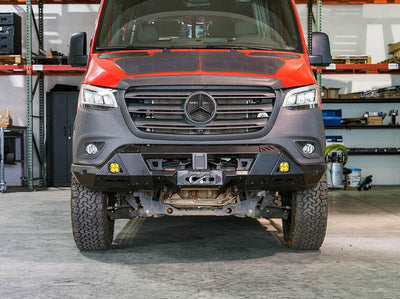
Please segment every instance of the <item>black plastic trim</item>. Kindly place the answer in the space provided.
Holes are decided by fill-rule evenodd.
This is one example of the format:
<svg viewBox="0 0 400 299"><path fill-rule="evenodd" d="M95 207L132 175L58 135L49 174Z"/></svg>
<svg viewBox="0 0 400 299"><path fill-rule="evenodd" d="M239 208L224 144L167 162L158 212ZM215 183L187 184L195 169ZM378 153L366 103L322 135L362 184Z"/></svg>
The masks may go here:
<svg viewBox="0 0 400 299"><path fill-rule="evenodd" d="M126 52L108 53L100 54L97 56L101 59L123 58L136 58L140 57L149 56L150 54L151 53L144 51L146 52Z"/></svg>
<svg viewBox="0 0 400 299"><path fill-rule="evenodd" d="M277 78L269 77L242 76L228 75L164 75L166 76L128 77L121 79L116 88L125 90L131 87L142 86L157 86L190 85L225 85L230 86L234 85L241 86L252 86L269 87L273 89L283 89L284 87L282 83Z"/></svg>

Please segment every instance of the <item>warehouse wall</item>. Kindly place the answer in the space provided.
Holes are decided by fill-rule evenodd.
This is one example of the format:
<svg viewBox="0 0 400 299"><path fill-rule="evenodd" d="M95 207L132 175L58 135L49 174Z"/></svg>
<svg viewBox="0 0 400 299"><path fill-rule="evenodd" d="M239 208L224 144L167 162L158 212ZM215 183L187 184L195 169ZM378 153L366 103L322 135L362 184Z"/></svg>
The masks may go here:
<svg viewBox="0 0 400 299"><path fill-rule="evenodd" d="M323 9L323 30L330 36L333 55L372 55L372 62L375 63L387 58L387 44L400 41L400 5L326 5ZM68 55L69 49L69 39L72 32L85 31L91 36L97 13L98 5L45 5L44 13L45 17L45 49L53 49ZM374 174L374 184L395 184L400 185L400 173L397 168L400 164L400 156L382 157L356 157L352 156L347 166L352 167L358 167L363 169L363 176ZM340 93L356 92L369 89L394 85L400 85L400 75L331 75L324 76L323 84L328 87L341 87ZM0 107L14 110L14 125L26 125L26 109L25 76L0 76ZM348 132L342 131L330 131L329 134L340 134L344 136L345 144L351 147L382 147L387 146L400 147L400 135L397 130L376 131L372 130L355 130ZM377 105L373 106L353 105L343 107L335 106L325 107L329 109L345 109L344 117L357 116L364 112L373 110L388 111L398 107ZM49 91L56 83L78 85L81 77L45 77L45 89ZM19 185L19 167L8 167L6 171L7 184L12 185ZM16 12L23 18L23 37L25 30L25 6L11 6L1 5L0 12ZM305 5L297 5L305 32L307 10ZM37 43L34 37L32 49L37 50ZM35 177L39 174L36 160L35 167ZM37 114L38 103L36 98L34 106Z"/></svg>
<svg viewBox="0 0 400 299"><path fill-rule="evenodd" d="M400 5L391 4L367 5L323 5L323 15L322 30L330 36L332 56L347 55L370 55L374 64L389 58L387 44L400 41ZM393 184L400 185L400 155L394 156L349 156L348 168L362 168L362 177L374 175L374 184L389 185ZM323 75L322 86L341 88L338 93L349 93L400 85L400 75L381 74L377 75L364 74L354 75L333 75ZM329 135L342 135L346 147L400 147L400 136L398 128L387 130L328 130ZM400 110L400 104L331 104L323 105L323 109L342 109L343 117L349 118L362 116L365 111L379 111L388 112L393 109ZM298 10L304 30L306 32L307 20L307 5L298 5ZM384 125L390 121L388 117L384 121ZM400 116L397 120L400 124Z"/></svg>
<svg viewBox="0 0 400 299"><path fill-rule="evenodd" d="M90 37L93 31L95 22L97 15L98 5L45 5L44 10L45 50L50 52L50 49L58 51L68 55L69 51L69 40L72 33L80 31L86 31ZM26 82L26 76L12 75L14 76L0 76L0 109L11 109L13 112L13 125L26 126L26 94L25 90ZM81 80L81 76L49 76L45 78L45 91L49 90L56 84L62 84L79 85ZM11 186L20 184L20 165L11 166L7 164L6 171L6 183ZM0 12L14 12L20 15L22 19L22 36L25 36L25 5L0 5ZM39 172L38 161L35 153L34 155L35 160L34 169L34 177L39 177ZM38 43L35 34L32 40L32 50L37 53ZM38 140L38 120L34 118L34 129L36 140ZM34 115L38 115L38 97L34 98ZM25 41L23 38L23 56L26 56L26 48ZM37 16L37 7L34 6L35 15Z"/></svg>

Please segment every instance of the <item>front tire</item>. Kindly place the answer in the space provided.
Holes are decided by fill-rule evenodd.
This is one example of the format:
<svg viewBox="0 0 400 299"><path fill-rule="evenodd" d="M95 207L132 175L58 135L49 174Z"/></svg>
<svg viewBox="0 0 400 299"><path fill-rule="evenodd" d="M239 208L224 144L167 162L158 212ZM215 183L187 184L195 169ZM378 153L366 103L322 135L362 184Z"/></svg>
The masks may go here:
<svg viewBox="0 0 400 299"><path fill-rule="evenodd" d="M114 221L109 219L107 212L108 200L107 193L91 190L79 184L73 176L71 184L71 215L73 235L77 247L82 251L103 250L108 248L112 244L114 229Z"/></svg>
<svg viewBox="0 0 400 299"><path fill-rule="evenodd" d="M327 226L327 199L328 191L325 173L316 186L305 190L291 193L288 199L288 204L291 208L291 212L287 220L282 220L283 226L284 240L289 248L299 250L318 250L321 246L324 240Z"/></svg>

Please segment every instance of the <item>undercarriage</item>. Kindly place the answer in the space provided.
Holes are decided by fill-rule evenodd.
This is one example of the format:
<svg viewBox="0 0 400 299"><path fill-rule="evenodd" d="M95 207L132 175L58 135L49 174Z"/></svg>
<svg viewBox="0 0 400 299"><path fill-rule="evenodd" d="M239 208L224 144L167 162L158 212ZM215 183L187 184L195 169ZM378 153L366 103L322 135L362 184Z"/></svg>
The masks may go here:
<svg viewBox="0 0 400 299"><path fill-rule="evenodd" d="M216 188L206 189L182 188L179 193L166 190L159 190L159 192L149 191L141 191L129 193L121 193L111 196L111 201L112 205L107 208L110 219L144 217L157 217L166 215L171 216L191 216L195 215L210 216L228 216L251 217L278 218L285 219L289 216L290 207L286 205L287 199L287 194L282 194L278 192L254 191L239 192L236 185L223 191Z"/></svg>

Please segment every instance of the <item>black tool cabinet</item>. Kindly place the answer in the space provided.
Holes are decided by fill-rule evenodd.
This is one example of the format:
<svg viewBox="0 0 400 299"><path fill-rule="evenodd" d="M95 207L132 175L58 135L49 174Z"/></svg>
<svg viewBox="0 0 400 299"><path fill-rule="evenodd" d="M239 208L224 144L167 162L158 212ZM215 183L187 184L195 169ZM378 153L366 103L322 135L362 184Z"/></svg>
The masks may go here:
<svg viewBox="0 0 400 299"><path fill-rule="evenodd" d="M48 92L46 104L47 104L46 112L47 136L46 140L47 158L47 186L62 187L70 186L71 182L71 174L70 170L72 162L72 136L74 128L74 122L77 109L78 95L78 91L56 91L54 92Z"/></svg>
<svg viewBox="0 0 400 299"><path fill-rule="evenodd" d="M0 13L0 55L7 55L14 54L21 55L21 20L20 16L19 16L14 13Z"/></svg>

